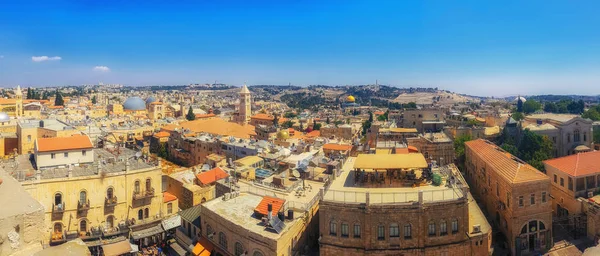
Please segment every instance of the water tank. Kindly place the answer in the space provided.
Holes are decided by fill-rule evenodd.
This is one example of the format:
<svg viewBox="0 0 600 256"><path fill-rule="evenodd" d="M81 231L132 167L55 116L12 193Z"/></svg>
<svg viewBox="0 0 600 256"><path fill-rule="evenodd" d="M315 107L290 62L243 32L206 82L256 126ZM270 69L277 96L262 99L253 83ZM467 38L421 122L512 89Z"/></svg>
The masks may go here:
<svg viewBox="0 0 600 256"><path fill-rule="evenodd" d="M282 221L284 221L285 217L283 212L278 212L278 218Z"/></svg>
<svg viewBox="0 0 600 256"><path fill-rule="evenodd" d="M294 216L294 213L292 209L289 209L288 212L288 219L293 220Z"/></svg>

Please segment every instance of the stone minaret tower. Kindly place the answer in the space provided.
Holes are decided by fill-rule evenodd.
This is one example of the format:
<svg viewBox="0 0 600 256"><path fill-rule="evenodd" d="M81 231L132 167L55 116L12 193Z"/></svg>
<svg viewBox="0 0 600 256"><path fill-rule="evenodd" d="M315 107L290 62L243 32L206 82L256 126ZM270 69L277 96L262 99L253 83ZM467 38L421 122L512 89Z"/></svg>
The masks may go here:
<svg viewBox="0 0 600 256"><path fill-rule="evenodd" d="M18 117L22 116L23 112L23 103L21 87L18 85L15 91L15 101L16 99L15 108L15 116Z"/></svg>
<svg viewBox="0 0 600 256"><path fill-rule="evenodd" d="M240 97L239 110L239 118L240 118L239 122L243 124L247 124L250 120L251 114L251 97L250 92L245 83L244 85L239 93Z"/></svg>

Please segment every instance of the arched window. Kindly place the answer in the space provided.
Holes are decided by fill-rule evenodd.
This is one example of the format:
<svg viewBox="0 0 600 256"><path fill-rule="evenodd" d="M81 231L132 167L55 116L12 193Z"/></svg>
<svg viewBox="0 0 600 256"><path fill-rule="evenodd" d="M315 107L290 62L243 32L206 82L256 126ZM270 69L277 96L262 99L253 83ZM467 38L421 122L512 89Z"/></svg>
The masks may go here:
<svg viewBox="0 0 600 256"><path fill-rule="evenodd" d="M399 225L396 223L392 223L391 225L390 223L390 227L389 236L392 237L399 237Z"/></svg>
<svg viewBox="0 0 600 256"><path fill-rule="evenodd" d="M404 229L404 238L406 239L410 239L412 238L412 234L411 225L409 224L405 224Z"/></svg>
<svg viewBox="0 0 600 256"><path fill-rule="evenodd" d="M456 219L455 218L452 222L452 232L453 234L458 232L458 220Z"/></svg>
<svg viewBox="0 0 600 256"><path fill-rule="evenodd" d="M341 236L344 237L348 237L349 235L349 228L347 223L341 223Z"/></svg>
<svg viewBox="0 0 600 256"><path fill-rule="evenodd" d="M30 143L32 138L32 136L31 135L27 135L27 142Z"/></svg>
<svg viewBox="0 0 600 256"><path fill-rule="evenodd" d="M57 205L57 206L62 204L62 194L58 193L56 193L54 197L54 204Z"/></svg>
<svg viewBox="0 0 600 256"><path fill-rule="evenodd" d="M80 195L79 201L81 205L85 205L85 204L87 200L87 195L86 191L82 191L81 190Z"/></svg>
<svg viewBox="0 0 600 256"><path fill-rule="evenodd" d="M138 218L139 220L143 220L144 215L143 217L143 211L144 210L140 209L138 211Z"/></svg>
<svg viewBox="0 0 600 256"><path fill-rule="evenodd" d="M335 236L337 235L337 223L335 221L331 221L330 224L330 235Z"/></svg>
<svg viewBox="0 0 600 256"><path fill-rule="evenodd" d="M253 256L264 256L264 254L262 252L258 251L254 251Z"/></svg>
<svg viewBox="0 0 600 256"><path fill-rule="evenodd" d="M107 217L106 222L106 227L109 228L113 228L114 226L114 216L111 215Z"/></svg>
<svg viewBox="0 0 600 256"><path fill-rule="evenodd" d="M236 242L235 245L234 255L237 256L238 256L244 253L244 249L243 245L240 242Z"/></svg>
<svg viewBox="0 0 600 256"><path fill-rule="evenodd" d="M140 191L140 181L138 180L136 180L134 184L134 193L139 193Z"/></svg>
<svg viewBox="0 0 600 256"><path fill-rule="evenodd" d="M211 226L209 225L207 225L206 230L206 235L209 236L213 233L213 230Z"/></svg>
<svg viewBox="0 0 600 256"><path fill-rule="evenodd" d="M86 220L82 220L80 221L79 230L81 232L87 232L87 224Z"/></svg>
<svg viewBox="0 0 600 256"><path fill-rule="evenodd" d="M447 235L447 225L446 221L442 221L440 224L440 235Z"/></svg>
<svg viewBox="0 0 600 256"><path fill-rule="evenodd" d="M62 223L58 222L57 221L54 225L54 232L57 233L62 233L63 227Z"/></svg>
<svg viewBox="0 0 600 256"><path fill-rule="evenodd" d="M148 178L146 180L146 191L150 191L151 189L151 180L152 179Z"/></svg>
<svg viewBox="0 0 600 256"><path fill-rule="evenodd" d="M224 248L227 249L227 240L226 235L222 232L220 232L219 235L219 245Z"/></svg>
<svg viewBox="0 0 600 256"><path fill-rule="evenodd" d="M113 197L114 192L112 187L110 188L108 188L107 191L107 197L108 199L112 199Z"/></svg>
<svg viewBox="0 0 600 256"><path fill-rule="evenodd" d="M430 222L428 226L428 235L431 236L435 236L436 234L436 226L434 222Z"/></svg>
<svg viewBox="0 0 600 256"><path fill-rule="evenodd" d="M579 142L580 140L580 131L578 130L574 130L574 137L573 135L574 139L573 138L574 142Z"/></svg>
<svg viewBox="0 0 600 256"><path fill-rule="evenodd" d="M354 223L354 232L353 234L355 238L360 238L361 236L361 228L360 224L356 223L355 225Z"/></svg>
<svg viewBox="0 0 600 256"><path fill-rule="evenodd" d="M144 218L149 218L149 208L145 208L144 213Z"/></svg>

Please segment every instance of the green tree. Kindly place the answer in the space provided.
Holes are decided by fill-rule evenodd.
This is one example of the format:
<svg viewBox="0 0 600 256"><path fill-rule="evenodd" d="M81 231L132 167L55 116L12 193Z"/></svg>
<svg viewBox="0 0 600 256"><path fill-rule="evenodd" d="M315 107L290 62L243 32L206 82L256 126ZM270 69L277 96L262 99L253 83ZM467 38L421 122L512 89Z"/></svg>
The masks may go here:
<svg viewBox="0 0 600 256"><path fill-rule="evenodd" d="M520 153L517 147L511 143L505 143L500 147L509 153L513 155L518 157L520 154Z"/></svg>
<svg viewBox="0 0 600 256"><path fill-rule="evenodd" d="M467 121L467 126L479 126L482 124L475 119L472 119Z"/></svg>
<svg viewBox="0 0 600 256"><path fill-rule="evenodd" d="M322 125L319 123L317 123L313 125L313 130L320 130L320 129Z"/></svg>
<svg viewBox="0 0 600 256"><path fill-rule="evenodd" d="M368 120L371 124L373 122L374 118L373 119L373 114L370 110L369 113L369 119Z"/></svg>
<svg viewBox="0 0 600 256"><path fill-rule="evenodd" d="M190 106L188 110L188 113L186 115L186 119L189 121L195 120L195 115L191 106Z"/></svg>
<svg viewBox="0 0 600 256"><path fill-rule="evenodd" d="M523 102L520 96L518 97L517 106L517 112L523 112Z"/></svg>
<svg viewBox="0 0 600 256"><path fill-rule="evenodd" d="M297 116L295 113L291 112L286 112L284 115L285 118L293 118Z"/></svg>
<svg viewBox="0 0 600 256"><path fill-rule="evenodd" d="M95 95L92 97L91 103L92 101L92 104L96 104L97 103L97 99Z"/></svg>
<svg viewBox="0 0 600 256"><path fill-rule="evenodd" d="M329 115L326 119L326 124L330 124L330 120Z"/></svg>
<svg viewBox="0 0 600 256"><path fill-rule="evenodd" d="M278 114L274 114L273 125L274 126L276 126L276 128L279 124L279 116Z"/></svg>
<svg viewBox="0 0 600 256"><path fill-rule="evenodd" d="M42 96L42 100L48 100L48 93L45 91L43 91Z"/></svg>
<svg viewBox="0 0 600 256"><path fill-rule="evenodd" d="M593 134L593 138L595 143L600 143L600 129L594 129Z"/></svg>
<svg viewBox="0 0 600 256"><path fill-rule="evenodd" d="M290 120L287 120L289 121L284 121L286 122L282 123L281 127L287 129L287 128L291 128L294 124L294 122Z"/></svg>
<svg viewBox="0 0 600 256"><path fill-rule="evenodd" d="M519 154L518 157L527 162L539 170L543 171L544 167L542 161L552 158L553 154L553 149L552 142L545 136L540 135L533 132L528 129L525 129L522 134L518 149Z"/></svg>
<svg viewBox="0 0 600 256"><path fill-rule="evenodd" d="M529 114L541 109L541 104L538 102L532 99L529 100L523 103L522 109L524 113Z"/></svg>
<svg viewBox="0 0 600 256"><path fill-rule="evenodd" d="M594 108L590 108L589 110L585 111L582 115L583 118L587 118L592 120L595 121L600 121L600 112Z"/></svg>
<svg viewBox="0 0 600 256"><path fill-rule="evenodd" d="M544 106L544 111L546 112L553 113L557 113L558 111L558 105L553 102L547 102Z"/></svg>
<svg viewBox="0 0 600 256"><path fill-rule="evenodd" d="M30 87L28 87L27 92L26 99L31 99L32 97L32 92Z"/></svg>
<svg viewBox="0 0 600 256"><path fill-rule="evenodd" d="M465 142L472 140L472 137L468 134L464 134L466 135L462 135L455 138L454 142L454 146L457 159L464 160L465 150Z"/></svg>
<svg viewBox="0 0 600 256"><path fill-rule="evenodd" d="M64 100L62 95L59 91L57 88L55 100L55 104L53 105L58 106L64 106Z"/></svg>
<svg viewBox="0 0 600 256"><path fill-rule="evenodd" d="M524 118L524 117L523 113L519 112L515 112L512 114L512 118L517 121L523 120Z"/></svg>
<svg viewBox="0 0 600 256"><path fill-rule="evenodd" d="M415 102L410 102L408 103L403 105L404 108L415 109L417 108L417 106Z"/></svg>

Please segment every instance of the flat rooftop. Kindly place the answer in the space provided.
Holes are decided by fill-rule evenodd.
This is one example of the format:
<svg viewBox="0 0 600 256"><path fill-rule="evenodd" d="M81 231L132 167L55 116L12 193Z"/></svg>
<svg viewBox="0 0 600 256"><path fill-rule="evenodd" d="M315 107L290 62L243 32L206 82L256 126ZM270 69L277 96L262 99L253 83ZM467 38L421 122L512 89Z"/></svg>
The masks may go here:
<svg viewBox="0 0 600 256"><path fill-rule="evenodd" d="M77 177L98 175L99 170L109 173L113 173L125 171L128 162L129 170L133 171L157 166L152 162L141 159L136 159L135 155L135 151L125 148L120 148L119 153L105 149L94 149L94 163L84 163L67 167L58 167L40 168L41 180L47 179L66 178L71 171L72 177ZM3 170L16 179L21 182L36 179L36 171L28 155L20 155L13 160L7 160L0 166L0 170Z"/></svg>
<svg viewBox="0 0 600 256"><path fill-rule="evenodd" d="M268 229L261 224L261 219L254 217L254 210L259 204L264 197L247 193L241 193L240 195L229 200L225 201L220 198L215 199L204 203L202 211L208 210L213 212L225 220L251 232L275 240L279 238L283 233L287 232L290 228L297 220L297 218L293 220L289 221L286 219L284 228L281 233L277 233ZM300 217L299 214L294 217Z"/></svg>
<svg viewBox="0 0 600 256"><path fill-rule="evenodd" d="M0 224L3 219L18 215L27 214L38 211L44 211L43 206L28 193L23 188L20 183L3 171L0 171L0 178L3 182L0 185L0 201L2 204L2 210L0 210Z"/></svg>
<svg viewBox="0 0 600 256"><path fill-rule="evenodd" d="M563 123L572 119L576 117L579 117L579 115L571 114L558 114L547 113L543 114L536 114L525 116L525 119L544 119L553 120L558 122Z"/></svg>
<svg viewBox="0 0 600 256"><path fill-rule="evenodd" d="M414 203L419 201L419 193L423 192L423 202L433 202L451 200L457 200L464 197L465 193L462 187L466 187L466 183L457 168L453 165L445 167L439 169L439 173L444 177L443 180L448 180L451 176L455 177L456 183L451 186L442 185L436 186L429 183L421 185L417 187L405 186L381 187L365 187L355 183L354 176L355 172L352 167L356 158L350 157L344 165L342 173L332 182L324 196L324 201L330 201L348 203L366 203L367 192L369 195L369 204L376 204Z"/></svg>

